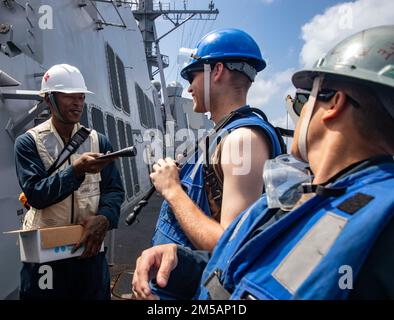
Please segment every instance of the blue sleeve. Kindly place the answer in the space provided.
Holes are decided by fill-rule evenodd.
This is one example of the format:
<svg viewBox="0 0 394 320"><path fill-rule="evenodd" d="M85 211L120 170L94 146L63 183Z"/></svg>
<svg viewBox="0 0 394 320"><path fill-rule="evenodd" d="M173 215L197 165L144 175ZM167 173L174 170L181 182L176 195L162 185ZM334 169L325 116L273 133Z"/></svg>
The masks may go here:
<svg viewBox="0 0 394 320"><path fill-rule="evenodd" d="M78 179L74 177L71 166L48 177L45 167L38 153L34 139L29 133L25 133L17 138L15 142L15 155L16 171L19 183L22 190L25 194L29 204L38 209L46 208L63 200L80 187L84 179Z"/></svg>
<svg viewBox="0 0 394 320"><path fill-rule="evenodd" d="M178 261L177 265L171 273L166 287L164 288L165 292L178 299L188 300L193 298L199 288L203 272L211 255L210 251L192 250L189 248L178 245L177 248L177 255Z"/></svg>
<svg viewBox="0 0 394 320"><path fill-rule="evenodd" d="M354 300L394 300L394 276L393 272L394 268L394 255L391 253L394 252L394 217L389 222L377 239L374 245L369 253L356 278L353 290L350 291L349 299Z"/></svg>
<svg viewBox="0 0 394 320"><path fill-rule="evenodd" d="M101 176L100 189L101 193L100 198L98 213L96 214L103 215L108 219L110 225L110 229L117 228L120 214L120 209L125 197L124 189L122 183L121 178L114 161L104 168L101 172ZM113 150L108 140L105 136L98 133L99 138L100 152L105 153L108 151L112 152Z"/></svg>

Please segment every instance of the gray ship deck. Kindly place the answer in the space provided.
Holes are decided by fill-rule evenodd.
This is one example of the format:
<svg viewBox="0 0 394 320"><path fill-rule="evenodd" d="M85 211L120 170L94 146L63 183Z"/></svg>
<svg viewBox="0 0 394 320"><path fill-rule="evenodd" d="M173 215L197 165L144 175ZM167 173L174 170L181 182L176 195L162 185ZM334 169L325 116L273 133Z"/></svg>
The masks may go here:
<svg viewBox="0 0 394 320"><path fill-rule="evenodd" d="M111 282L112 291L113 295L113 299L130 298L132 273L135 267L136 260L142 251L151 246L151 240L155 227L160 207L163 200L156 192L150 200L147 206L143 209L138 218L139 222L129 226L124 223L126 215L122 215L119 221L119 225L116 231L115 242L115 251L114 264L110 266Z"/></svg>

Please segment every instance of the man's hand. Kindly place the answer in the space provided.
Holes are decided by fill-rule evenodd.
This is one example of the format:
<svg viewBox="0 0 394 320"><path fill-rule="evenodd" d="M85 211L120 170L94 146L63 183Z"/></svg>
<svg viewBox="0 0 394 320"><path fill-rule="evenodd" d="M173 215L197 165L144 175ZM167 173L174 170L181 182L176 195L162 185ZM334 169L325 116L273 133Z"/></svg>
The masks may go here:
<svg viewBox="0 0 394 320"><path fill-rule="evenodd" d="M137 260L136 267L132 282L133 293L136 299L141 300L159 300L157 296L152 294L149 284L150 280L156 277L156 281L159 286L163 288L167 285L168 279L171 272L176 266L178 262L177 255L177 246L174 244L166 244L153 247L142 252L141 256Z"/></svg>
<svg viewBox="0 0 394 320"><path fill-rule="evenodd" d="M166 199L171 195L176 194L180 190L182 190L181 185L179 178L179 169L177 165L176 161L170 158L160 159L157 163L153 165L153 172L149 175L157 191Z"/></svg>
<svg viewBox="0 0 394 320"><path fill-rule="evenodd" d="M106 235L109 225L108 219L102 215L98 215L96 216L91 216L85 219L83 223L84 229L84 233L82 237L78 243L73 247L72 254L77 250L83 245L86 247L83 253L79 258L88 258L94 256L98 254L102 243Z"/></svg>
<svg viewBox="0 0 394 320"><path fill-rule="evenodd" d="M73 172L75 177L80 178L86 173L98 173L107 165L118 158L109 158L100 160L95 158L103 155L99 153L87 152L81 155L78 159L73 162Z"/></svg>

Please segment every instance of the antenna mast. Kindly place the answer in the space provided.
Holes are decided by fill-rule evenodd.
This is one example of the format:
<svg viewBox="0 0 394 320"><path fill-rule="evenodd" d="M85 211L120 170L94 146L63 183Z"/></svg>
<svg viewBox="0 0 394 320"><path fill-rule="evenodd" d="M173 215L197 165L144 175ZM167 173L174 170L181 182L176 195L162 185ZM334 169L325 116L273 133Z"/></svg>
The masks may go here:
<svg viewBox="0 0 394 320"><path fill-rule="evenodd" d="M212 0L209 4L209 10L188 10L185 0L183 4L184 9L170 10L170 3L163 3L160 1L154 4L152 0L141 0L137 3L132 4L132 11L136 20L139 22L139 28L143 37L150 76L152 81L155 75L160 72L158 62L159 56L157 53L157 48L160 40L185 23L190 20L215 20L219 12L215 7ZM161 16L165 19L168 20L175 26L170 30L160 37L156 37L154 31L155 19ZM162 55L161 56L164 69L169 66L168 56ZM157 70L153 71L153 67L157 67Z"/></svg>
<svg viewBox="0 0 394 320"><path fill-rule="evenodd" d="M164 108L166 117L166 156L175 157L174 151L175 122L170 109L164 73L164 68L169 67L169 57L160 53L159 41L176 29L185 23L190 20L215 20L219 12L215 7L212 0L209 4L208 10L187 10L186 1L183 2L183 9L175 10L170 10L170 3L163 3L160 1L154 4L152 0L139 0L139 2L132 4L132 11L136 20L139 22L139 26L144 42L149 74L151 81L159 72L162 86ZM170 21L175 26L159 38L156 32L155 19L161 16Z"/></svg>

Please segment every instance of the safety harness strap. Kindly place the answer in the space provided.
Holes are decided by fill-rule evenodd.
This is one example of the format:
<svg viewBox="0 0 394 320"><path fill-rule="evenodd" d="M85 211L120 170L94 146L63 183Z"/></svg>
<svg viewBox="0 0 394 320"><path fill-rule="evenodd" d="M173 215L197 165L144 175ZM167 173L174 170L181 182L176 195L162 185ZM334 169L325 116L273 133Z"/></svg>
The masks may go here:
<svg viewBox="0 0 394 320"><path fill-rule="evenodd" d="M213 300L229 300L231 295L223 286L220 281L220 277L221 271L217 268L209 277L204 284L204 285L207 289L209 293L210 298Z"/></svg>
<svg viewBox="0 0 394 320"><path fill-rule="evenodd" d="M223 189L223 177L220 177L220 174L216 172L214 167L211 163L210 158L210 149L211 143L215 138L218 146L222 137L217 135L220 129L221 129L236 118L240 118L245 117L253 113L261 118L269 125L273 128L279 142L281 153L286 153L286 145L281 135L284 129L275 127L270 124L267 117L263 111L259 109L251 107L245 107L234 111L220 121L214 128L212 133L206 136L205 141L205 156L204 175L207 187L210 193L210 196L216 204L217 208L221 208ZM290 129L286 134L291 135ZM275 157L273 153L270 157Z"/></svg>
<svg viewBox="0 0 394 320"><path fill-rule="evenodd" d="M67 161L71 155L75 153L78 149L88 137L92 131L84 127L81 127L73 136L65 146L57 158L48 170L47 173L49 177L54 171L55 171L63 165L65 161Z"/></svg>

